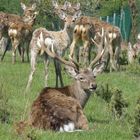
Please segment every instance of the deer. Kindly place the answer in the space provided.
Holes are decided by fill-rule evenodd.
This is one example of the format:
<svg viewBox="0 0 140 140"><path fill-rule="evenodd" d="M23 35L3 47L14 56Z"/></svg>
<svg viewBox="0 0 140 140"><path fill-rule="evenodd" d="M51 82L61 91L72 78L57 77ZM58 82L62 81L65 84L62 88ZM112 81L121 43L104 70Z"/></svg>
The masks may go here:
<svg viewBox="0 0 140 140"><path fill-rule="evenodd" d="M89 98L93 91L95 91L97 87L94 74L92 68L98 61L93 59L93 60L90 65L86 68L79 68L79 66L76 62L69 60L67 60L57 54L54 49L55 47L55 39L48 35L45 42L44 39L43 32L40 32L37 41L38 46L42 47L47 54L54 59L56 59L62 63L66 66L66 70L74 80L75 81L71 84L67 86L59 88L46 87L42 89L42 90L38 96L34 101L31 107L30 115L29 116L28 123L26 122L28 125L41 129L48 130L48 129L56 131L65 132L71 132L79 130L88 130L89 128L87 119L83 112L83 109L88 101ZM99 59L101 58L104 52L104 50L103 50L100 55Z"/></svg>
<svg viewBox="0 0 140 140"><path fill-rule="evenodd" d="M80 8L80 3L78 2L79 3L75 3L71 4L70 2L66 1L65 1L63 5L61 4L57 4L59 3L55 0L52 0L52 4L53 6L54 12L56 15L60 14L61 11L63 11L67 13L68 14L72 15L76 12L80 11L81 7Z"/></svg>
<svg viewBox="0 0 140 140"><path fill-rule="evenodd" d="M140 52L140 34L138 34L136 40L137 41L133 44L130 42L123 42L121 45L122 49L121 47L123 53L124 51L126 53L127 52L128 63L131 64L133 64L134 60L139 56Z"/></svg>
<svg viewBox="0 0 140 140"><path fill-rule="evenodd" d="M36 59L38 55L38 54L43 55L44 53L44 57L45 73L45 84L47 87L48 71L49 62L48 56L41 47L37 44L37 40L41 32L43 33L44 42L46 42L46 38L50 36L50 37L54 38L55 48L56 51L58 55L63 56L65 52L68 48L71 42L71 36L75 22L79 17L80 16L80 12L76 12L73 16L69 15L68 16L65 12L61 12L59 16L62 21L64 21L64 29L59 31L50 31L46 29L41 27L41 28L36 29L33 33L32 38L30 44L31 60L30 62L31 66L31 70L28 81L26 88L28 90L32 82L33 76L35 71L36 63ZM63 82L61 73L57 73L62 71L61 70L61 69L59 61L55 60L54 61L55 65L56 77L56 88L58 85L58 79L60 79L60 83L62 87L63 86Z"/></svg>
<svg viewBox="0 0 140 140"><path fill-rule="evenodd" d="M85 53L86 56L89 56L87 55L89 48L93 43L92 39L96 40L97 43L99 38L100 38L99 33L100 35L99 30L100 32L103 27L108 33L108 37L107 37L109 45L107 46L109 47L108 50L110 56L110 60L111 66L110 71L114 70L118 70L119 69L118 62L120 51L120 46L122 38L121 32L119 28L106 22L100 20L94 17L85 16L81 16L77 22L76 23L73 34L73 40L70 46L70 52L69 59L74 59L74 52L77 42L81 40L83 41L83 46ZM96 59L98 59L98 55L97 54ZM87 62L87 59L86 60Z"/></svg>
<svg viewBox="0 0 140 140"><path fill-rule="evenodd" d="M64 4L59 4L58 1L54 0L52 0L52 10L54 15L52 16L57 15L58 17L61 12L62 11L68 14L72 15L76 12L80 11L80 3L75 3L71 4L70 2L66 1L65 0ZM63 22L59 21L59 22L58 24L58 19L57 22L57 27L58 25L59 24L59 28L57 29L61 29L63 26ZM56 30L55 25L56 24L52 23L52 29L55 30Z"/></svg>
<svg viewBox="0 0 140 140"><path fill-rule="evenodd" d="M15 57L16 49L21 43L25 41L25 39L30 39L29 34L31 34L31 30L34 23L36 17L38 13L36 10L36 5L35 3L30 6L27 7L25 4L21 3L21 6L24 11L23 16L21 17L17 15L12 14L8 14L4 13L0 15L3 15L5 17L3 21L4 25L3 29L5 28L7 29L3 32L6 32L7 36L10 37L12 43L13 53L12 52L13 57L12 62L15 63ZM1 59L3 60L4 56L6 52L6 49ZM24 61L23 55L21 60ZM28 53L27 52L28 61L29 59ZM19 49L20 51L20 46ZM21 54L21 51L20 52Z"/></svg>

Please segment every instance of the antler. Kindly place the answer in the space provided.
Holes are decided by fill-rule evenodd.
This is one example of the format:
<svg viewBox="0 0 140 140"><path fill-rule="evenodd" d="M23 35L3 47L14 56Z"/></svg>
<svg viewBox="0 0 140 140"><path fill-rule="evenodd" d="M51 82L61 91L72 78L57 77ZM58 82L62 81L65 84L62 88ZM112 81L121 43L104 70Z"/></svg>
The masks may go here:
<svg viewBox="0 0 140 140"><path fill-rule="evenodd" d="M92 62L90 63L89 68L93 68L91 67L98 62L98 61L103 55L105 51L106 46L105 43L106 39L106 35L103 27L102 30L101 34L98 33L99 37L100 35L101 40L99 44L92 38L91 39L94 44L98 47L98 53ZM103 50L103 48L104 48L104 49Z"/></svg>
<svg viewBox="0 0 140 140"><path fill-rule="evenodd" d="M37 45L41 47L41 49L42 47L44 51L51 57L58 60L64 64L72 67L77 70L79 70L79 66L76 62L72 61L68 61L57 55L54 50L54 40L51 38L47 38L45 39L45 43L47 43L50 47L51 45L51 52L50 49L49 50L48 45L47 47L45 46L42 32L41 31L40 36L37 42Z"/></svg>

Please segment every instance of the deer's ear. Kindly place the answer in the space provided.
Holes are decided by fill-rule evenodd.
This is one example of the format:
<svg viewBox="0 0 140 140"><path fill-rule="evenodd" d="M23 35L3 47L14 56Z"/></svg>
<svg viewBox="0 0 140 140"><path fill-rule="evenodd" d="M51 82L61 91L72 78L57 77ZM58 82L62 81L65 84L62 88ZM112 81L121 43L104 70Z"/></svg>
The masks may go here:
<svg viewBox="0 0 140 140"><path fill-rule="evenodd" d="M64 70L65 68L65 70L71 77L76 78L76 77L79 72L75 69L74 68L69 66L65 66Z"/></svg>
<svg viewBox="0 0 140 140"><path fill-rule="evenodd" d="M21 8L24 10L26 10L26 5L25 4L21 2L20 5L21 3Z"/></svg>
<svg viewBox="0 0 140 140"><path fill-rule="evenodd" d="M36 7L36 3L35 3L33 4L32 5L32 9L35 10L37 6Z"/></svg>
<svg viewBox="0 0 140 140"><path fill-rule="evenodd" d="M52 0L52 4L54 8L57 8L58 6L58 4L56 0Z"/></svg>
<svg viewBox="0 0 140 140"><path fill-rule="evenodd" d="M81 14L81 10L80 10L76 12L73 17L73 21L75 21L80 17L82 13Z"/></svg>
<svg viewBox="0 0 140 140"><path fill-rule="evenodd" d="M80 3L77 3L76 6L76 10L80 10Z"/></svg>
<svg viewBox="0 0 140 140"><path fill-rule="evenodd" d="M65 2L62 9L65 10L67 10L67 7L69 7L69 3L70 2L66 1Z"/></svg>

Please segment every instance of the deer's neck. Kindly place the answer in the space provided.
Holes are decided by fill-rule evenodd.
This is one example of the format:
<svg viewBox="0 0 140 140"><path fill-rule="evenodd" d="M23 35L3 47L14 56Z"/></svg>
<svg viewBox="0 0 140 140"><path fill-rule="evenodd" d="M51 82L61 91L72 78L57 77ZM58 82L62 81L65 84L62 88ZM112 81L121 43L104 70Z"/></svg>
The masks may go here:
<svg viewBox="0 0 140 140"><path fill-rule="evenodd" d="M76 81L72 84L74 85L69 86L69 90L70 90L72 96L79 101L79 102L82 107L83 109L86 104L91 94L89 90L85 90L81 88L80 83L79 81Z"/></svg>
<svg viewBox="0 0 140 140"><path fill-rule="evenodd" d="M64 29L62 31L66 34L65 38L66 36L69 43L68 44L69 46L72 41L72 38L73 28L69 28L65 25L64 24Z"/></svg>
<svg viewBox="0 0 140 140"><path fill-rule="evenodd" d="M34 26L33 25L35 21L36 20L28 18L25 16L23 16L22 19L24 23L30 26Z"/></svg>

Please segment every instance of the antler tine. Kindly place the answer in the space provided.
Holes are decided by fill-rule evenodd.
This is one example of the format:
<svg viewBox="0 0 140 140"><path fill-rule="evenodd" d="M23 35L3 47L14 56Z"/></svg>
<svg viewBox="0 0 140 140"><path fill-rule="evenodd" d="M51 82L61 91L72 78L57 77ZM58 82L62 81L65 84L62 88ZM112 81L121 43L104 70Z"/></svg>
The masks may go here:
<svg viewBox="0 0 140 140"><path fill-rule="evenodd" d="M79 70L79 66L76 62L72 61L68 61L57 55L54 50L54 42L55 41L51 40L51 52L49 48L45 46L42 31L40 34L39 40L38 38L37 44L44 49L47 54L51 57L58 60L64 64L72 67L76 69L77 70ZM50 39L52 38L47 38Z"/></svg>
<svg viewBox="0 0 140 140"><path fill-rule="evenodd" d="M89 68L91 69L93 65L97 63L98 61L103 55L105 51L105 47L101 52L101 53L98 54L94 60L90 63Z"/></svg>
<svg viewBox="0 0 140 140"><path fill-rule="evenodd" d="M91 63L90 62L89 68L92 68L93 65L97 63L97 62L103 55L105 51L106 45L105 45L104 49L102 49L104 45L105 37L106 39L104 28L102 28L102 32L100 36L101 38L100 44L99 44L93 39L91 39L98 48L98 54L97 55Z"/></svg>

